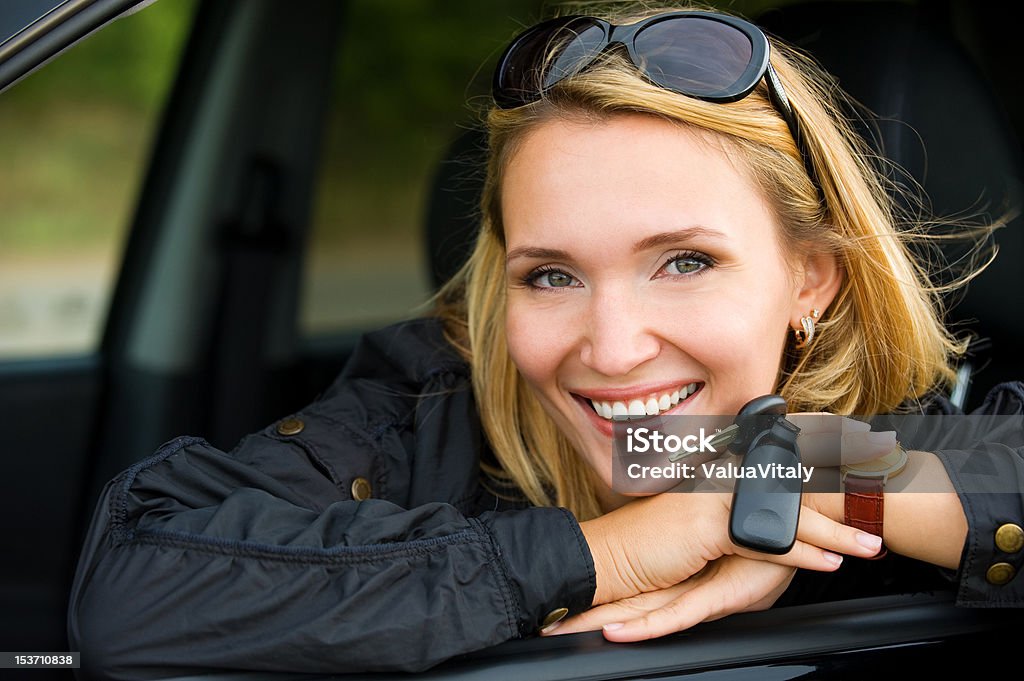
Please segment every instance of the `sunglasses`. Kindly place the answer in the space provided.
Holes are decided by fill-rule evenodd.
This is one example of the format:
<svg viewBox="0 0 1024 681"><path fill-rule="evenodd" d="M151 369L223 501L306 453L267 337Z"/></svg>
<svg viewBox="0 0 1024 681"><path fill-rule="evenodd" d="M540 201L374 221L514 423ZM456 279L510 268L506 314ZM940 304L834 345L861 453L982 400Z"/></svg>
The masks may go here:
<svg viewBox="0 0 1024 681"><path fill-rule="evenodd" d="M533 26L517 36L501 56L493 80L492 94L496 105L503 109L517 108L538 100L556 84L583 71L613 46L623 46L631 61L651 83L676 93L706 101L724 103L737 101L749 95L763 78L766 83L770 101L785 121L801 153L811 178L815 178L794 111L770 62L770 46L765 34L751 23L731 16L699 11L678 11L658 14L629 25L615 25L603 20L586 16L569 16L552 19Z"/></svg>

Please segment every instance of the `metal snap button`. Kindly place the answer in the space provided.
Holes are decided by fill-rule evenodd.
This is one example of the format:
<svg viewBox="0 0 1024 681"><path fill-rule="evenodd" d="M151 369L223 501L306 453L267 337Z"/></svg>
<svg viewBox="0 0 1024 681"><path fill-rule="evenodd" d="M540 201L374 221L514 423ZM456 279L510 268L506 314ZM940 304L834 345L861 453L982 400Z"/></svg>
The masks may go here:
<svg viewBox="0 0 1024 681"><path fill-rule="evenodd" d="M279 423L276 429L279 435L288 436L295 435L303 431L305 426L304 422L300 419L292 417L284 420Z"/></svg>
<svg viewBox="0 0 1024 681"><path fill-rule="evenodd" d="M1011 581L1015 575L1016 570L1011 564L1002 562L991 565L986 574L986 580L993 585L1004 585Z"/></svg>
<svg viewBox="0 0 1024 681"><path fill-rule="evenodd" d="M543 630L559 622L566 617L569 612L568 608L561 607L553 610L544 618L540 625L540 630Z"/></svg>
<svg viewBox="0 0 1024 681"><path fill-rule="evenodd" d="M372 486L366 478L360 477L356 477L351 486L351 492L353 499L360 501L368 499L372 497Z"/></svg>
<svg viewBox="0 0 1024 681"><path fill-rule="evenodd" d="M995 537L995 541L997 548L1004 552L1013 553L1020 551L1024 544L1024 531L1019 525L1008 523L1002 525L996 530Z"/></svg>

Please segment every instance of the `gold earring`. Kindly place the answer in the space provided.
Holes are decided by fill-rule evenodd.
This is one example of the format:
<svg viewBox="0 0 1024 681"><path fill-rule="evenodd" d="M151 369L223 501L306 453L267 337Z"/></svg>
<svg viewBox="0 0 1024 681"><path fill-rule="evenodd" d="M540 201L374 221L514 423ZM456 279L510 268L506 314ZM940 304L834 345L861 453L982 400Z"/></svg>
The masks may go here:
<svg viewBox="0 0 1024 681"><path fill-rule="evenodd" d="M803 328L793 330L796 340L795 348L800 349L807 347L813 339L815 331L815 322L820 316L820 312L817 308L813 308L808 316L801 317L800 322Z"/></svg>

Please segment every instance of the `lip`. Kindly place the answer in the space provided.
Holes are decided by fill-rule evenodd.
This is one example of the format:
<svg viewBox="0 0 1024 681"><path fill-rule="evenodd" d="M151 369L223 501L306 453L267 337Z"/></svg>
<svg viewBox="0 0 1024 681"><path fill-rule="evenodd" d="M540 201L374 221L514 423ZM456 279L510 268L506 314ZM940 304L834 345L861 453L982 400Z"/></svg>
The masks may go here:
<svg viewBox="0 0 1024 681"><path fill-rule="evenodd" d="M588 399L600 401L621 401L625 402L634 399L638 399L654 394L669 392L692 383L703 384L703 380L694 378L677 381L645 384L621 388L600 389L596 390L566 389L572 394Z"/></svg>
<svg viewBox="0 0 1024 681"><path fill-rule="evenodd" d="M610 438L614 436L614 421L605 419L596 413L589 402L590 398L604 401L613 400L621 400L625 397L635 396L642 393L635 388L596 391L578 392L571 392L571 396L593 426L606 437ZM694 380L690 383L698 383L699 387L695 392L666 411L660 412L659 416L677 414L686 410L694 397L701 395L705 386L704 381ZM665 391L688 383L664 383L638 387L642 391L652 387L651 392ZM636 422L643 422L640 418Z"/></svg>

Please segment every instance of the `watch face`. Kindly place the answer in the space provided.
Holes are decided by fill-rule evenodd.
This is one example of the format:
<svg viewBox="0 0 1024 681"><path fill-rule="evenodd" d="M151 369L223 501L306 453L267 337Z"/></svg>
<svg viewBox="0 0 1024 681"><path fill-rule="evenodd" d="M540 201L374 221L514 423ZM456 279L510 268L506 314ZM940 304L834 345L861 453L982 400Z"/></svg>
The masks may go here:
<svg viewBox="0 0 1024 681"><path fill-rule="evenodd" d="M883 478L887 479L899 474L905 467L908 461L907 452L899 444L888 454L877 459L848 465L843 465L841 469L844 475L851 475L864 478Z"/></svg>

